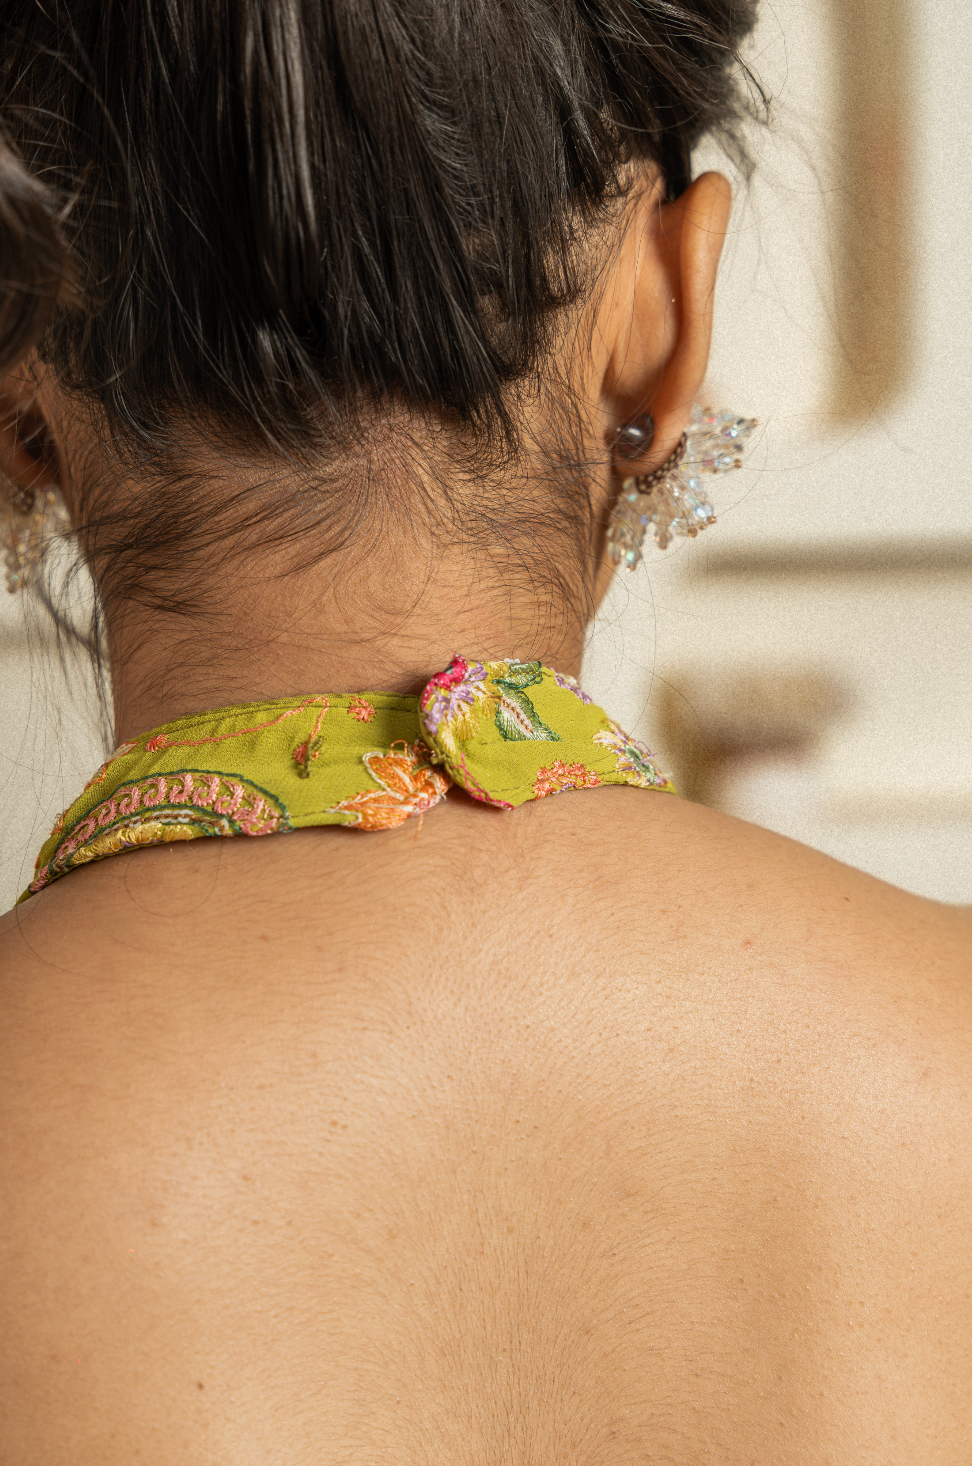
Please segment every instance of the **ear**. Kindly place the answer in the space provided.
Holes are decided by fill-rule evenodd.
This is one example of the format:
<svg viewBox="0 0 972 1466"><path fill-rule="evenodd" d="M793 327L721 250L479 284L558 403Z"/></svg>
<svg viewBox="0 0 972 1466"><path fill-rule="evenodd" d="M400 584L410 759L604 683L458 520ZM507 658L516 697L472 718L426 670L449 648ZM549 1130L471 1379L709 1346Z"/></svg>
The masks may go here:
<svg viewBox="0 0 972 1466"><path fill-rule="evenodd" d="M25 365L21 366L0 382L0 471L18 488L28 493L49 487L64 489L64 463L53 431L41 404L41 384L36 374Z"/></svg>
<svg viewBox="0 0 972 1466"><path fill-rule="evenodd" d="M630 319L615 318L620 331L604 381L603 397L611 432L638 413L650 412L655 422L655 440L638 471L649 471L671 454L684 430L707 369L712 329L715 278L729 220L732 196L729 182L719 173L702 174L674 203L659 203L657 192L640 198L618 264L628 276L615 300L627 299Z"/></svg>

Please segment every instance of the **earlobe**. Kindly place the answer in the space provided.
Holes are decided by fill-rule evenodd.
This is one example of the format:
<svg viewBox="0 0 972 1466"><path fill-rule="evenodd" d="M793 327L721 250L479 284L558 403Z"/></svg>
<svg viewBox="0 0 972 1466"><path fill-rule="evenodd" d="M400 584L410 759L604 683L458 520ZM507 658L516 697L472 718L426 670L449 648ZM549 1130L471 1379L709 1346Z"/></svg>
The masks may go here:
<svg viewBox="0 0 972 1466"><path fill-rule="evenodd" d="M37 377L22 367L0 382L0 541L6 573L7 590L12 594L26 590L34 581L51 541L71 531L71 516L62 490L66 475L57 441L41 404Z"/></svg>
<svg viewBox="0 0 972 1466"><path fill-rule="evenodd" d="M659 207L647 224L638 306L643 315L642 352L616 380L616 386L640 391L642 400L634 415L622 421L614 441L612 470L621 482L606 528L606 569L623 563L631 571L640 563L646 532L665 550L674 535L694 536L716 519L698 475L740 466L742 447L756 421L700 408L696 401L707 368L712 326L715 279L731 208L731 189L722 176L708 173L695 182L676 203ZM615 390L615 403L623 403L623 392ZM652 364L656 368L653 382L648 374ZM638 366L644 374L639 384Z"/></svg>

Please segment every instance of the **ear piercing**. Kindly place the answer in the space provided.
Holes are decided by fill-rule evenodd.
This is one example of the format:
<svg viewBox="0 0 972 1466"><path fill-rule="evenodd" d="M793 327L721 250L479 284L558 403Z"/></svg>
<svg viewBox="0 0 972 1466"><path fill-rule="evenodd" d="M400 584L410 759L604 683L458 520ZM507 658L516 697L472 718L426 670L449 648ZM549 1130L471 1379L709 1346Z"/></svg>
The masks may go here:
<svg viewBox="0 0 972 1466"><path fill-rule="evenodd" d="M649 414L640 414L628 421L618 432L615 445L618 453L626 459L637 459L649 450L654 439L655 425L653 417Z"/></svg>

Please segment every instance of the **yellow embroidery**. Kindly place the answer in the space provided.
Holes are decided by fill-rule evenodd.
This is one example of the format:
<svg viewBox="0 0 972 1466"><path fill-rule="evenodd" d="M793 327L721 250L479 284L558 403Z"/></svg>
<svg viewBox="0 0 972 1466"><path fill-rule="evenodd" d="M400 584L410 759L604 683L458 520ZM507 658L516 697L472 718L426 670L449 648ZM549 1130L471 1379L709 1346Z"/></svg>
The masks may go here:
<svg viewBox="0 0 972 1466"><path fill-rule="evenodd" d="M39 855L34 878L22 901L77 865L140 846L212 836L253 836L336 823L364 831L387 830L434 807L454 783L475 799L509 812L526 801L610 783L675 792L643 744L625 734L569 677L535 662L506 661L479 663L457 656L447 670L432 677L419 697L385 693L313 695L221 709L180 719L121 746L63 815ZM209 768L186 768L183 762L187 749L201 749ZM293 718L306 735L294 746Z"/></svg>

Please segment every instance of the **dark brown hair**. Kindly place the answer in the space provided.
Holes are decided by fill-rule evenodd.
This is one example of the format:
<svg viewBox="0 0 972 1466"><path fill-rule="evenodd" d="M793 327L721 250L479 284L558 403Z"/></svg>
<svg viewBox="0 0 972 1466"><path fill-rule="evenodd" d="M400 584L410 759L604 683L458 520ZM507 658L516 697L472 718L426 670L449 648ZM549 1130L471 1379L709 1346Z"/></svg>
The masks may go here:
<svg viewBox="0 0 972 1466"><path fill-rule="evenodd" d="M248 443L307 465L355 441L364 408L396 401L410 411L440 413L486 452L496 442L515 452L518 425L509 407L510 385L540 371L557 315L585 286L580 237L623 192L621 169L632 158L657 163L673 198L689 183L691 149L706 132L732 140L748 99L736 47L754 21L754 0L30 0L0 20L3 62L0 111L34 182L9 160L0 179L5 207L25 242L42 233L41 187L70 247L80 295L46 310L35 292L60 269L52 231L40 252L10 250L16 286L2 324L10 355L43 328L42 353L64 385L92 402L117 449L157 459L174 443L174 426L189 419L228 443ZM116 566L115 593L128 594L139 566L158 564L195 522L174 489L154 518L101 520L102 563ZM337 540L322 532L315 543L323 555Z"/></svg>
<svg viewBox="0 0 972 1466"><path fill-rule="evenodd" d="M471 425L504 418L504 385L534 367L545 343L545 321L577 290L574 227L617 190L617 166L631 155L657 162L674 197L689 181L691 150L703 133L731 128L739 114L735 47L754 19L752 0L359 0L30 0L2 24L3 111L25 161L59 206L72 205L65 227L82 279L88 309L59 309L44 348L60 376L100 402L113 432L150 436L166 414L207 408L236 431L295 448L306 446L323 408L346 407L362 391L446 406ZM36 206L36 186L7 172L6 207ZM33 262L13 254L29 279ZM37 222L25 214L25 238Z"/></svg>
<svg viewBox="0 0 972 1466"><path fill-rule="evenodd" d="M7 375L49 326L58 299L70 294L71 268L66 244L52 212L52 199L47 189L32 177L5 140L0 136L0 376Z"/></svg>

